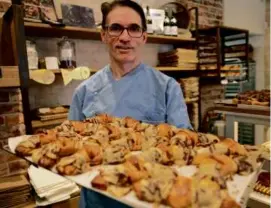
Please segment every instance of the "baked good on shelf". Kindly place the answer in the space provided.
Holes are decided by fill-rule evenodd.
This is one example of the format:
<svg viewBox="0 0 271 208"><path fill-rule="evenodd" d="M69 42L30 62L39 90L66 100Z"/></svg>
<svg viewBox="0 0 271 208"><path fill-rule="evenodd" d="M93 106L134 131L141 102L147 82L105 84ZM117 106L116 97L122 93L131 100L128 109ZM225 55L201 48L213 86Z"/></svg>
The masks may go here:
<svg viewBox="0 0 271 208"><path fill-rule="evenodd" d="M31 156L34 149L39 148L40 146L40 137L38 135L35 135L31 136L25 140L21 142L16 146L15 151L17 155L22 156Z"/></svg>

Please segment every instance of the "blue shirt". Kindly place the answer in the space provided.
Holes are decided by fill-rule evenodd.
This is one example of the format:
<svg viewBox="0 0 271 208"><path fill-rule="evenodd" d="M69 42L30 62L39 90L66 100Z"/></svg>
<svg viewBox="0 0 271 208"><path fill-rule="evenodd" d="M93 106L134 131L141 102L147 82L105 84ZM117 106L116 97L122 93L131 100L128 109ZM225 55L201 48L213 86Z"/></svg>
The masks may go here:
<svg viewBox="0 0 271 208"><path fill-rule="evenodd" d="M114 116L121 117L129 116L141 121L154 124L161 123L168 123L176 126L180 128L192 128L189 119L186 106L180 85L172 78L163 74L155 69L144 64L140 64L137 68L123 77L119 80L114 79L109 66L107 66L92 76L87 80L83 82L77 87L73 96L72 103L70 107L69 120L82 120L100 113L107 113ZM81 193L80 208L93 207L97 208L110 207L127 207L127 206L93 191L83 188Z"/></svg>
<svg viewBox="0 0 271 208"><path fill-rule="evenodd" d="M100 113L107 113L114 116L121 117L130 116L140 121L151 123L161 123L165 122L181 128L191 128L186 106L180 86L173 78L167 76L155 69L144 64L140 64L137 68L119 80L115 80L113 77L109 66L107 66L82 83L77 87L73 96L72 103L70 107L69 118L71 120L82 120Z"/></svg>

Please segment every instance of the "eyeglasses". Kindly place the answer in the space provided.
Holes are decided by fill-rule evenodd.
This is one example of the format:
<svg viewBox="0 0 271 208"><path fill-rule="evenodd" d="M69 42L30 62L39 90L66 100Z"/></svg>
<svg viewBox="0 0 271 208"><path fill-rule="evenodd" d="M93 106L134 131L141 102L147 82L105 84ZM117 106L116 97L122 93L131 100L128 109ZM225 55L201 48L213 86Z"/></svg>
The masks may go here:
<svg viewBox="0 0 271 208"><path fill-rule="evenodd" d="M123 32L126 29L130 37L135 38L139 38L143 35L144 29L140 26L136 24L132 24L127 27L125 27L119 24L113 23L115 24L110 25L105 27L108 33L111 37L119 37Z"/></svg>

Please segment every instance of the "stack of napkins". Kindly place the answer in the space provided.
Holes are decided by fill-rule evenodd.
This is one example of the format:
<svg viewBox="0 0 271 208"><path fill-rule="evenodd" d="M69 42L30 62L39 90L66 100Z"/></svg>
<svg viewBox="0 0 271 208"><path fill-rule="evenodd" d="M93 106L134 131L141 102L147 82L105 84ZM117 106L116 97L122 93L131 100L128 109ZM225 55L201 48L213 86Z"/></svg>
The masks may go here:
<svg viewBox="0 0 271 208"><path fill-rule="evenodd" d="M62 201L69 199L71 196L73 194L80 191L79 187L73 182L68 180L63 177L49 171L43 168L36 168L35 166L31 165L28 170L29 178L30 176L30 181L34 188L38 196L36 200L37 207L38 206L44 206Z"/></svg>
<svg viewBox="0 0 271 208"><path fill-rule="evenodd" d="M31 187L29 183L24 175L17 175L19 176L4 177L0 178L0 207L3 208L13 208L19 206L23 206L28 204L32 202L31 193Z"/></svg>

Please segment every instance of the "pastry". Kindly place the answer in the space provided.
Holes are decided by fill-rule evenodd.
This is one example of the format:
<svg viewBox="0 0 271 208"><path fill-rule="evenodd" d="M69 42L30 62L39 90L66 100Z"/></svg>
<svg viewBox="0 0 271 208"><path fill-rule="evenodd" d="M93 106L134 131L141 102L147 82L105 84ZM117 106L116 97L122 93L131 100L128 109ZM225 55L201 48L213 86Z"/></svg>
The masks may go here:
<svg viewBox="0 0 271 208"><path fill-rule="evenodd" d="M237 173L241 175L247 175L251 173L256 170L258 165L257 162L257 157L253 156L255 155L250 155L248 156L233 156L233 159L236 163L238 168Z"/></svg>
<svg viewBox="0 0 271 208"><path fill-rule="evenodd" d="M123 119L123 126L127 128L136 129L137 125L141 124L140 123L140 122L136 120L131 117L126 117L124 118Z"/></svg>
<svg viewBox="0 0 271 208"><path fill-rule="evenodd" d="M248 155L248 152L243 145L240 144L232 139L228 138L221 140L220 143L225 145L229 148L230 154L235 155Z"/></svg>
<svg viewBox="0 0 271 208"><path fill-rule="evenodd" d="M58 143L50 143L38 149L35 149L32 154L32 159L34 163L39 165L45 168L50 168L54 166L59 158L58 154L60 146Z"/></svg>
<svg viewBox="0 0 271 208"><path fill-rule="evenodd" d="M173 181L162 180L150 179L143 179L133 184L133 188L135 192L137 197L141 200L158 203L164 202L167 198L171 190L173 183Z"/></svg>
<svg viewBox="0 0 271 208"><path fill-rule="evenodd" d="M128 133L126 137L127 141L130 151L138 151L142 149L142 145L143 139L144 139L142 134L138 132L130 132L132 133Z"/></svg>
<svg viewBox="0 0 271 208"><path fill-rule="evenodd" d="M221 176L228 176L232 175L236 173L238 169L237 165L235 161L229 157L225 155L219 154L199 154L194 157L192 164L199 166L203 164L215 164L217 169L219 172Z"/></svg>
<svg viewBox="0 0 271 208"><path fill-rule="evenodd" d="M161 137L165 137L169 138L172 137L173 133L173 132L170 125L166 123L161 123L163 124L158 124L156 128L157 128L157 135Z"/></svg>
<svg viewBox="0 0 271 208"><path fill-rule="evenodd" d="M40 146L40 137L38 135L34 135L29 138L21 142L16 146L15 151L17 155L22 156L31 156L34 149L39 148Z"/></svg>
<svg viewBox="0 0 271 208"><path fill-rule="evenodd" d="M178 176L174 182L173 186L168 195L167 200L167 204L174 208L186 208L191 206L192 202L192 180L189 178L181 176Z"/></svg>
<svg viewBox="0 0 271 208"><path fill-rule="evenodd" d="M148 177L148 173L144 165L145 165L146 161L141 156L137 155L128 155L127 154L125 163L123 164L126 173L129 178L129 180L133 183L142 179Z"/></svg>
<svg viewBox="0 0 271 208"><path fill-rule="evenodd" d="M158 180L165 180L167 181L174 180L177 176L178 175L174 169L167 166L162 165L157 163L153 163L147 162L144 165L144 169L146 170L148 174L148 178L152 178Z"/></svg>
<svg viewBox="0 0 271 208"><path fill-rule="evenodd" d="M56 168L59 174L64 175L76 175L89 171L91 168L89 164L90 160L88 153L85 149L81 149L73 155L61 158L59 162L57 163Z"/></svg>
<svg viewBox="0 0 271 208"><path fill-rule="evenodd" d="M84 148L88 154L90 161L90 165L98 165L102 163L103 159L103 152L102 147L98 144L94 142L92 142L88 141L90 142L84 142Z"/></svg>
<svg viewBox="0 0 271 208"><path fill-rule="evenodd" d="M106 124L106 128L107 128L109 132L108 133L109 140L115 140L120 139L121 135L121 133L120 128L113 125L108 124L107 126Z"/></svg>
<svg viewBox="0 0 271 208"><path fill-rule="evenodd" d="M206 147L211 145L212 144L216 143L220 141L218 137L212 134L210 134L198 133L198 141L197 146L202 147Z"/></svg>
<svg viewBox="0 0 271 208"><path fill-rule="evenodd" d="M188 129L178 129L176 135L180 134L184 134L184 133L186 134L186 138L188 139L187 143L189 144L187 145L195 146L198 142L198 133L192 131Z"/></svg>
<svg viewBox="0 0 271 208"><path fill-rule="evenodd" d="M121 197L127 194L131 189L131 184L127 175L125 171L125 169L123 165L118 165L117 167L105 169L100 171L100 174L95 177L91 182L91 185L96 188L107 191L113 195L117 197Z"/></svg>
<svg viewBox="0 0 271 208"><path fill-rule="evenodd" d="M171 138L170 139L170 145L176 145L181 147L184 148L190 147L192 145L192 141L186 137L188 136L187 133L183 132L178 132L176 135Z"/></svg>
<svg viewBox="0 0 271 208"><path fill-rule="evenodd" d="M84 121L91 123L105 124L110 123L113 121L113 117L109 116L111 115L105 114L100 114L96 116L91 118L88 118Z"/></svg>
<svg viewBox="0 0 271 208"><path fill-rule="evenodd" d="M186 165L188 163L188 159L187 154L189 154L189 150L178 146L176 145L171 145L169 146L163 147L163 148L166 153L168 160L168 165L173 164L175 164L181 166ZM158 147L159 149L159 146Z"/></svg>
<svg viewBox="0 0 271 208"><path fill-rule="evenodd" d="M129 147L126 139L119 139L121 140L116 140L112 142L110 146L109 146L105 149L104 150L103 162L106 164L116 164L121 163L125 161L125 155L129 153Z"/></svg>
<svg viewBox="0 0 271 208"><path fill-rule="evenodd" d="M33 151L32 158L33 162L41 166L46 168L50 168L55 165L58 160L62 157L68 156L73 154L81 148L82 148L81 144L82 143L67 139L61 139L54 142L45 145L40 148Z"/></svg>
<svg viewBox="0 0 271 208"><path fill-rule="evenodd" d="M154 163L167 164L169 161L168 156L167 158L166 152L165 152L159 148L153 147L150 148L142 153L142 157L145 158L143 159L149 162Z"/></svg>

